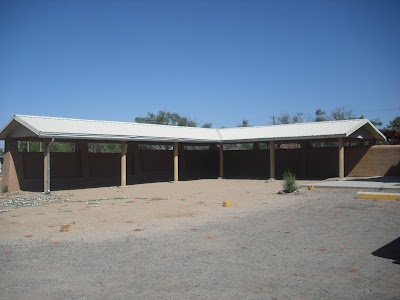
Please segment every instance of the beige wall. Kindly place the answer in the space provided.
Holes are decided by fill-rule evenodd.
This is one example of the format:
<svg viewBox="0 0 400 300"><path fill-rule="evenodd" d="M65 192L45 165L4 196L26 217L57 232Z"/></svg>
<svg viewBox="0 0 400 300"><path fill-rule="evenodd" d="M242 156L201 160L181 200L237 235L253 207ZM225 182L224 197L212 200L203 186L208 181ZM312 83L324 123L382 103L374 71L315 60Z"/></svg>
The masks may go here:
<svg viewBox="0 0 400 300"><path fill-rule="evenodd" d="M361 177L362 176L400 176L400 145L381 146L377 145L366 149L358 148L355 147L350 149L349 154L346 158L345 162L347 162L349 166L347 176Z"/></svg>

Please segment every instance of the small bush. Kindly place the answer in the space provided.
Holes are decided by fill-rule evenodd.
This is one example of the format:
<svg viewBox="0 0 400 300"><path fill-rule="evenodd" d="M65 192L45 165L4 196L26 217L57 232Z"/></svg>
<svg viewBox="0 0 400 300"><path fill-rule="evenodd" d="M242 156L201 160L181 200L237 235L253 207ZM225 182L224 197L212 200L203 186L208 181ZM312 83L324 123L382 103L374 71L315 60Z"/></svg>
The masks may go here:
<svg viewBox="0 0 400 300"><path fill-rule="evenodd" d="M1 189L1 193L7 193L8 191L8 186L3 186Z"/></svg>
<svg viewBox="0 0 400 300"><path fill-rule="evenodd" d="M295 174L294 174L289 171L285 171L283 174L283 191L286 193L291 193L296 191L300 188L299 187L297 183Z"/></svg>

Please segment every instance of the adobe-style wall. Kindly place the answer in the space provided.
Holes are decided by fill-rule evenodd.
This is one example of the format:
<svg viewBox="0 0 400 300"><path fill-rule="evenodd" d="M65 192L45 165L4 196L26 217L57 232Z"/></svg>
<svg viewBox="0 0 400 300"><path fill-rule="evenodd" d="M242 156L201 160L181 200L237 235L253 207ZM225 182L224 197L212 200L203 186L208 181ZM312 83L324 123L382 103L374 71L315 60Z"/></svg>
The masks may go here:
<svg viewBox="0 0 400 300"><path fill-rule="evenodd" d="M81 153L51 153L51 177L54 184L70 182L72 188L78 182L100 182L104 185L113 185L118 184L120 176L120 153L89 153L87 157L89 162L89 176L84 179ZM298 178L306 177L325 178L338 176L338 148L314 148L310 147L306 149L276 149L276 177L281 177L284 171L288 170L296 174ZM400 146L391 146L351 147L345 147L345 175L357 177L368 176L400 176ZM17 151L16 143L8 143L4 162L2 186L7 186L10 191L21 189L34 189L41 190L43 186L43 153L22 153ZM269 150L226 150L224 154L224 173L226 178L269 178ZM219 173L219 151L209 151L188 150L180 152L179 163L179 179L210 178L217 178ZM173 180L173 153L169 150L139 150L141 175L141 180ZM127 152L127 169L128 181L136 176L134 152Z"/></svg>
<svg viewBox="0 0 400 300"><path fill-rule="evenodd" d="M365 176L400 176L400 145L383 146L377 145L367 149L357 148L359 147L350 148L349 154L346 161L350 167L348 171L348 176L360 177Z"/></svg>

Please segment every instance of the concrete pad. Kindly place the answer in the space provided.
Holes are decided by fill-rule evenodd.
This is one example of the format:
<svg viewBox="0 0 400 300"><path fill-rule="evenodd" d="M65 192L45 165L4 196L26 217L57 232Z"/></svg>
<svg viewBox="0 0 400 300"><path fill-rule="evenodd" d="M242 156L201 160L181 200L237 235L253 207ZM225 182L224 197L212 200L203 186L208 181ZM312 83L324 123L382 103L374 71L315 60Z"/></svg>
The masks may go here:
<svg viewBox="0 0 400 300"><path fill-rule="evenodd" d="M400 190L400 177L365 177L361 178L347 177L348 178L341 179L333 178L321 181L312 182L306 183L301 183L302 187L314 186L316 188L347 188L362 189L385 190Z"/></svg>
<svg viewBox="0 0 400 300"><path fill-rule="evenodd" d="M370 192L358 192L357 195L357 199L363 199L382 200L400 200L400 193L388 193Z"/></svg>

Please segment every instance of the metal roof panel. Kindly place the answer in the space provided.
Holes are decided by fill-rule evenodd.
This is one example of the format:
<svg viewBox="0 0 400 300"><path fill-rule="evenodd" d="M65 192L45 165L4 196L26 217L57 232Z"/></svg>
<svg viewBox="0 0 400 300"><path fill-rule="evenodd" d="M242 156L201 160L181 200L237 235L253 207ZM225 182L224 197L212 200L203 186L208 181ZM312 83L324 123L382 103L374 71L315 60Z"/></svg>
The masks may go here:
<svg viewBox="0 0 400 300"><path fill-rule="evenodd" d="M162 142L213 143L245 142L279 140L310 139L321 139L347 137L364 126L377 140L386 138L366 119L361 119L305 123L265 126L226 128L221 129L190 127L148 124L129 122L120 122L49 117L38 116L16 115L10 123L0 133L0 138L5 139L14 128L11 124L17 122L30 130L40 138L75 139L83 139L125 141L133 140L140 141Z"/></svg>

